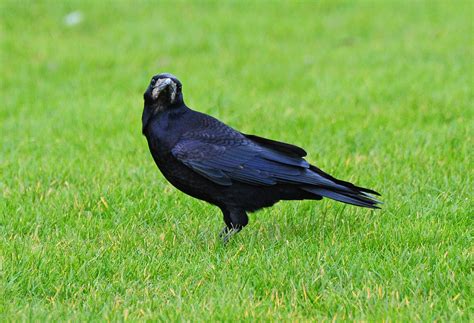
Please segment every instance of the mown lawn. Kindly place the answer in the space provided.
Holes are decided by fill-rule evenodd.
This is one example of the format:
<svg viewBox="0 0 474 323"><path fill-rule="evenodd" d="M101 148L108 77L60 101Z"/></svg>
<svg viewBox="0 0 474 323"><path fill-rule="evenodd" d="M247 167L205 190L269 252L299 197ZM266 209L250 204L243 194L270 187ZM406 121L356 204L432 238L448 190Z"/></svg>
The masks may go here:
<svg viewBox="0 0 474 323"><path fill-rule="evenodd" d="M0 321L36 320L121 320L125 319L198 320L310 320L317 319L473 321L473 164L474 80L473 1L378 2L230 3L186 2L0 1L0 94L1 98L0 121ZM142 94L152 75L164 71L175 73L181 80L187 105L215 116L242 131L294 143L308 150L308 160L334 175L381 191L385 203L382 210L374 212L326 200L319 202L285 202L251 215L250 224L225 247L217 235L223 224L220 210L182 194L165 181L153 162L141 130ZM79 24L66 26L65 15L78 10L83 18Z"/></svg>

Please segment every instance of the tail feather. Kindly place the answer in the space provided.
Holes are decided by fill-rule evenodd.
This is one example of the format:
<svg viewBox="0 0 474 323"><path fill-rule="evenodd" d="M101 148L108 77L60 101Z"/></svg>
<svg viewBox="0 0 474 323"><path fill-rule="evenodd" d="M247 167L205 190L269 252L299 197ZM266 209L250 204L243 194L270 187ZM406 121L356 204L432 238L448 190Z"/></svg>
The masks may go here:
<svg viewBox="0 0 474 323"><path fill-rule="evenodd" d="M311 164L310 169L319 175L338 185L330 185L318 186L314 185L302 187L304 190L314 194L332 199L345 203L368 208L379 209L378 205L383 203L372 195L381 195L379 193L373 190L357 186L351 183L337 179L324 172ZM340 189L342 185L344 189Z"/></svg>
<svg viewBox="0 0 474 323"><path fill-rule="evenodd" d="M370 189L357 186L349 182L337 179L326 173L320 169L313 165L310 165L310 170L314 171L315 172L321 176L332 181L337 184L344 186L353 190L357 191L374 195L380 196L380 193Z"/></svg>
<svg viewBox="0 0 474 323"><path fill-rule="evenodd" d="M381 208L376 204L382 203L380 201L363 193L350 193L338 191L333 191L325 188L317 187L305 187L304 190L310 192L314 194L333 199L337 201L357 206L375 209Z"/></svg>

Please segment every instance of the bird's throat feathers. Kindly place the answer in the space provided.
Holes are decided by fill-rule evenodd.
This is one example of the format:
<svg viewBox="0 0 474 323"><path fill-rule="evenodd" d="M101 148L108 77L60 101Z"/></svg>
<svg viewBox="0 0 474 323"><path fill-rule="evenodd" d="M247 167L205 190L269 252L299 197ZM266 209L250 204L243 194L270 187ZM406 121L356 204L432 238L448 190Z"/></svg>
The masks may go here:
<svg viewBox="0 0 474 323"><path fill-rule="evenodd" d="M176 114L180 114L188 110L189 110L184 103L180 102L175 102L175 104L164 104L157 102L149 105L145 103L145 104L142 116L142 134L145 134L146 129L149 125L153 119L160 119L164 118L167 119L170 115L172 116Z"/></svg>

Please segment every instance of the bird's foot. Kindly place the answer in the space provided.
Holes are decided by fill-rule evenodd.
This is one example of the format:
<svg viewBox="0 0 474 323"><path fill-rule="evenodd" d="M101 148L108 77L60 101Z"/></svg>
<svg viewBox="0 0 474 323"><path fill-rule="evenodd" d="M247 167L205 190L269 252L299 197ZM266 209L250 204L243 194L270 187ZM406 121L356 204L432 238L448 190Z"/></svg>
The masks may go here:
<svg viewBox="0 0 474 323"><path fill-rule="evenodd" d="M227 244L231 237L240 231L239 229L233 228L228 228L226 225L222 230L219 235L220 238L223 239L224 244Z"/></svg>
<svg viewBox="0 0 474 323"><path fill-rule="evenodd" d="M226 225L221 231L219 234L219 237L222 238L224 238L229 232L230 230Z"/></svg>

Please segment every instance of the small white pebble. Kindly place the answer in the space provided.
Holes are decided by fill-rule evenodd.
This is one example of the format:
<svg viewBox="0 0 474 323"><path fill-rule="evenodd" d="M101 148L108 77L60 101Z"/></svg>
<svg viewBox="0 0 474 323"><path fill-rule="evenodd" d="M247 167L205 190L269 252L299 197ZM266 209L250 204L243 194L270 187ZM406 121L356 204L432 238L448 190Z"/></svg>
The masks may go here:
<svg viewBox="0 0 474 323"><path fill-rule="evenodd" d="M75 11L68 14L64 17L64 21L65 25L69 26L73 26L77 25L81 23L83 19L83 16L81 12L79 11Z"/></svg>

